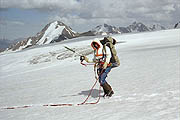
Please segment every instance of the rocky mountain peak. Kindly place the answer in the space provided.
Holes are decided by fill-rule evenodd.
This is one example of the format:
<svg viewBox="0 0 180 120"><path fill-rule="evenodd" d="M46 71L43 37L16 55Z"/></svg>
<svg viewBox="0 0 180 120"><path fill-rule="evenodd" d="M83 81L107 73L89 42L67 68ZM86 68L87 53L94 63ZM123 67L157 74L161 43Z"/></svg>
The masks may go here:
<svg viewBox="0 0 180 120"><path fill-rule="evenodd" d="M138 22L134 21L136 22L134 22L126 28L129 29L130 32L140 32L149 31L148 27L143 24L144 23Z"/></svg>
<svg viewBox="0 0 180 120"><path fill-rule="evenodd" d="M8 50L13 50L11 51L20 50L33 46L34 45L40 45L52 43L61 41L66 39L70 39L76 37L77 35L77 33L73 31L72 30L72 29L62 22L60 21L53 21L48 24L39 32L34 36L32 36L26 39L15 44L8 48Z"/></svg>
<svg viewBox="0 0 180 120"><path fill-rule="evenodd" d="M94 32L94 34L99 35L103 35L116 34L121 33L117 27L109 25L104 23L103 25L99 25L90 31Z"/></svg>

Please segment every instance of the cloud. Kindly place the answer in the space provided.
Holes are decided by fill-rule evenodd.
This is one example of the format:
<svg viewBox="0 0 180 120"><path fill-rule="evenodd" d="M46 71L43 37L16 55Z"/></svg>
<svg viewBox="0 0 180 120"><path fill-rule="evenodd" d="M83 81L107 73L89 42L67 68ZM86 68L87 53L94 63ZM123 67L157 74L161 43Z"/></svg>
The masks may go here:
<svg viewBox="0 0 180 120"><path fill-rule="evenodd" d="M51 9L49 10L54 9L60 8L63 9L73 9L78 7L78 4L79 2L75 0L1 0L1 4L0 8L16 8L31 9Z"/></svg>
<svg viewBox="0 0 180 120"><path fill-rule="evenodd" d="M36 9L42 11L56 11L51 14L49 20L61 20L70 25L78 26L79 24L79 28L83 28L83 26L88 25L86 26L95 25L101 23L101 24L105 22L114 25L124 25L132 23L134 21L141 21L147 23L153 22L157 23L168 24L173 24L178 21L180 20L180 1L178 0L138 0L134 1L130 0L1 0L1 9L14 8L32 9Z"/></svg>
<svg viewBox="0 0 180 120"><path fill-rule="evenodd" d="M0 24L1 26L14 25L22 26L26 24L25 23L21 21L8 20L0 19Z"/></svg>
<svg viewBox="0 0 180 120"><path fill-rule="evenodd" d="M19 25L25 25L25 23L20 21L10 21L10 24Z"/></svg>

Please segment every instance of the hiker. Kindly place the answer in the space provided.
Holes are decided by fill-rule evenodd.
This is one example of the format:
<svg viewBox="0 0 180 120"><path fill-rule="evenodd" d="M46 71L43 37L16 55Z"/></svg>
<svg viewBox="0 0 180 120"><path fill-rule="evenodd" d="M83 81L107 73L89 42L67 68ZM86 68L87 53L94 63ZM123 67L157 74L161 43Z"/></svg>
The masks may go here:
<svg viewBox="0 0 180 120"><path fill-rule="evenodd" d="M107 82L106 79L107 75L111 70L112 68L117 67L120 65L120 62L118 58L117 53L114 46L116 44L116 40L114 38L107 36L109 37L104 37L104 39L102 40L97 40L97 39L92 41L91 46L94 50L94 57L92 61L91 61L85 56L81 56L80 59L83 60L84 60L89 63L98 63L97 73L99 77L99 81L101 86L103 87L104 93L103 97L107 96L111 97L114 93L111 87Z"/></svg>

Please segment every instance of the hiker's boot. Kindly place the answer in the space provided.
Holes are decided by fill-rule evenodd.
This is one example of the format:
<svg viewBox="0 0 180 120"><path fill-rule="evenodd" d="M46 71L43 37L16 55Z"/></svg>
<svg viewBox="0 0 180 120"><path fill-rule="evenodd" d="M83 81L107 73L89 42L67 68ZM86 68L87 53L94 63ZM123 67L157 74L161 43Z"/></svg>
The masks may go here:
<svg viewBox="0 0 180 120"><path fill-rule="evenodd" d="M113 89L112 91L111 91L106 95L109 97L111 97L114 93Z"/></svg>
<svg viewBox="0 0 180 120"><path fill-rule="evenodd" d="M101 86L103 87L104 94L103 97L107 96L108 92L105 88L106 87Z"/></svg>
<svg viewBox="0 0 180 120"><path fill-rule="evenodd" d="M106 96L111 97L114 93L110 85L106 82L107 83L105 83L102 85L104 92L103 98L104 97Z"/></svg>
<svg viewBox="0 0 180 120"><path fill-rule="evenodd" d="M107 82L107 85L109 89L107 96L110 97L114 94L114 92L109 84Z"/></svg>

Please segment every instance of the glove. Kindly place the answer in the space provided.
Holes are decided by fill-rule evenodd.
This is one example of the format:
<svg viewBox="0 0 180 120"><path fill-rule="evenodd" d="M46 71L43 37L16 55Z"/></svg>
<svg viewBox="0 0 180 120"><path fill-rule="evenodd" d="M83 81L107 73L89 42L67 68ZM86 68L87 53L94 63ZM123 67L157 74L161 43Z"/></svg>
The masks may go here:
<svg viewBox="0 0 180 120"><path fill-rule="evenodd" d="M80 60L82 63L85 59L85 57L84 56L80 56Z"/></svg>
<svg viewBox="0 0 180 120"><path fill-rule="evenodd" d="M80 56L81 63L82 62L85 60L87 62L88 62L88 58L85 56Z"/></svg>
<svg viewBox="0 0 180 120"><path fill-rule="evenodd" d="M106 69L108 64L106 61L103 65L103 69Z"/></svg>

